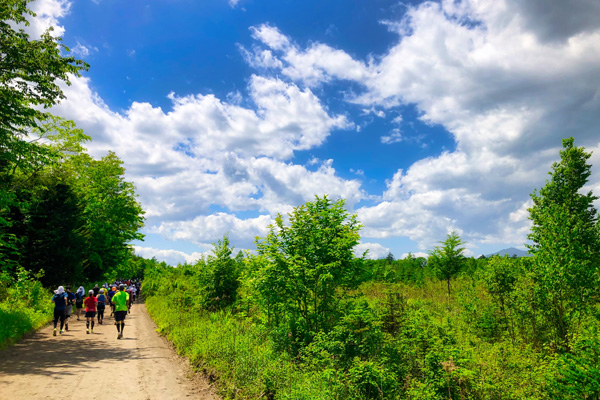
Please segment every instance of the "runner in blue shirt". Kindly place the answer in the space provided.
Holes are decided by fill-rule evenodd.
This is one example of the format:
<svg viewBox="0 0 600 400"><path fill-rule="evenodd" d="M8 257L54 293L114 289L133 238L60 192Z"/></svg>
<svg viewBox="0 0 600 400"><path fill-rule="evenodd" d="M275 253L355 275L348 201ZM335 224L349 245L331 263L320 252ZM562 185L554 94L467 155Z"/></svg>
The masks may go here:
<svg viewBox="0 0 600 400"><path fill-rule="evenodd" d="M98 324L103 324L103 320L105 307L106 303L106 297L104 293L105 289L101 288L99 291L99 295L97 297L98 304L97 305L97 312Z"/></svg>
<svg viewBox="0 0 600 400"><path fill-rule="evenodd" d="M54 316L53 321L54 325L53 336L56 336L57 332L57 323L60 318L60 332L61 334L65 331L63 330L65 321L67 301L67 295L64 291L63 286L59 286L51 300L54 304Z"/></svg>

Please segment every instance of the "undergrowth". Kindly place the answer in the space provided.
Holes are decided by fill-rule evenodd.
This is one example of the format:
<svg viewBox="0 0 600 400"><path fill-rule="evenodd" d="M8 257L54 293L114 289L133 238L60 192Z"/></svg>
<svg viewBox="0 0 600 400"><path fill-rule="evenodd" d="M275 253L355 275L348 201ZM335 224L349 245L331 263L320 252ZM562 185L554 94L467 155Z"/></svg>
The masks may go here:
<svg viewBox="0 0 600 400"><path fill-rule="evenodd" d="M4 348L18 341L25 334L40 328L48 323L52 318L53 305L50 300L52 295L42 286L39 280L39 274L34 275L21 268L14 279L7 274L0 275L0 348Z"/></svg>

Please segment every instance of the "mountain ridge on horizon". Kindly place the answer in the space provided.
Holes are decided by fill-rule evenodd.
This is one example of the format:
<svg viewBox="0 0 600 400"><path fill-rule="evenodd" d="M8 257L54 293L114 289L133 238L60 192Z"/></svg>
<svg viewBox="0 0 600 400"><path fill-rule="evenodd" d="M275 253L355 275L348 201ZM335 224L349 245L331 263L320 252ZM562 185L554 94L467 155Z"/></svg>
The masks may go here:
<svg viewBox="0 0 600 400"><path fill-rule="evenodd" d="M530 254L526 251L518 249L513 247L508 247L510 248L503 249L493 253L483 255L487 258L492 257L490 256L498 255L502 256L506 254L509 256L517 255L515 256L520 257L531 257L531 254Z"/></svg>

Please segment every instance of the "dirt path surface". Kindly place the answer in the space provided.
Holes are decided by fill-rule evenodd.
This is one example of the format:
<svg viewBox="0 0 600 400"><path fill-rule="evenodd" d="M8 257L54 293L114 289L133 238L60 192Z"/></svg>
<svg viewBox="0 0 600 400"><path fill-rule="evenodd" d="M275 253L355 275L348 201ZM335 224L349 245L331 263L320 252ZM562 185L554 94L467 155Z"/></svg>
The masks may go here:
<svg viewBox="0 0 600 400"><path fill-rule="evenodd" d="M66 396L74 396L88 400L113 398L132 400L177 399L191 399L214 400L220 399L213 392L207 382L191 372L188 364L173 352L165 340L156 333L154 324L147 313L144 304L135 304L127 317L124 340L117 340L117 332L112 318L105 318L104 325L96 324L93 334L86 334L84 319L77 321L75 316L71 318L70 331L52 337L52 327L45 328L10 348L0 352L0 399L54 399Z"/></svg>

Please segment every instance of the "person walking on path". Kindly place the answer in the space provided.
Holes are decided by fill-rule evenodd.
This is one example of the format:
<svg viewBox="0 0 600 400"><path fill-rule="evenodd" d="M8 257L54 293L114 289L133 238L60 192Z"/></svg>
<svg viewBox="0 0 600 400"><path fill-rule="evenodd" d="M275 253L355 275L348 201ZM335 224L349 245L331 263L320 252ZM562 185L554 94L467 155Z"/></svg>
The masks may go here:
<svg viewBox="0 0 600 400"><path fill-rule="evenodd" d="M126 291L129 296L128 309L128 313L131 313L131 308L134 300L133 293L133 287L131 286L127 286L126 289Z"/></svg>
<svg viewBox="0 0 600 400"><path fill-rule="evenodd" d="M54 316L53 321L54 325L53 336L56 336L57 332L57 323L60 318L60 333L62 334L64 331L65 316L67 303L67 296L64 290L63 286L59 286L52 298L51 302L54 302Z"/></svg>
<svg viewBox="0 0 600 400"><path fill-rule="evenodd" d="M98 322L99 324L103 324L103 320L106 302L105 289L101 288L97 297L98 304L97 305L97 313Z"/></svg>
<svg viewBox="0 0 600 400"><path fill-rule="evenodd" d="M89 334L90 332L90 321L91 323L91 333L93 333L94 325L94 319L96 315L97 309L97 299L94 295L94 291L90 290L87 297L84 302L86 309L85 318L86 316L86 333Z"/></svg>
<svg viewBox="0 0 600 400"><path fill-rule="evenodd" d="M77 290L76 295L75 293L76 301L76 308L77 320L80 320L81 310L83 307L83 303L85 295L85 289L81 285Z"/></svg>
<svg viewBox="0 0 600 400"><path fill-rule="evenodd" d="M65 330L69 332L69 321L72 311L73 306L75 303L75 294L71 291L70 286L66 286L67 302L65 320Z"/></svg>
<svg viewBox="0 0 600 400"><path fill-rule="evenodd" d="M122 339L124 333L125 319L128 311L129 297L128 293L125 290L126 286L122 283L119 287L119 291L112 298L112 303L115 307L115 323L118 333L117 339Z"/></svg>
<svg viewBox="0 0 600 400"><path fill-rule="evenodd" d="M137 289L134 283L133 285L132 283L131 288L132 298L132 302L136 302L135 301L137 298Z"/></svg>
<svg viewBox="0 0 600 400"><path fill-rule="evenodd" d="M110 291L109 291L107 295L108 297L108 301L111 308L111 312L110 316L113 316L114 312L114 305L112 302L112 298L116 293L116 286L112 286Z"/></svg>
<svg viewBox="0 0 600 400"><path fill-rule="evenodd" d="M98 296L100 288L99 288L98 284L95 284L94 288L93 286L94 296L96 297Z"/></svg>

